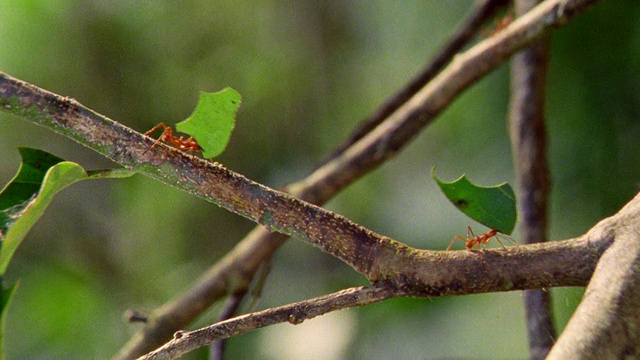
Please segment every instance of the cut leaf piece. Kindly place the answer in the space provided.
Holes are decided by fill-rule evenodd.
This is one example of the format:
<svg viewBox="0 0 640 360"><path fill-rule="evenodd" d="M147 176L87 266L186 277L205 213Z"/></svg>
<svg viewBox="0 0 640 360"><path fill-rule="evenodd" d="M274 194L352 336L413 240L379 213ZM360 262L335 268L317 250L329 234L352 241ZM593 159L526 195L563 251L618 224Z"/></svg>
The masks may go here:
<svg viewBox="0 0 640 360"><path fill-rule="evenodd" d="M221 154L225 149L229 141L232 132L235 126L235 120L237 111L241 103L241 95L234 89L228 87L218 92L212 93L200 92L199 101L193 114L185 120L176 124L176 130L187 134L193 137L198 143L202 149L202 156L207 159L213 158Z"/></svg>
<svg viewBox="0 0 640 360"><path fill-rule="evenodd" d="M513 190L509 184L505 183L491 187L485 187L476 185L470 182L464 175L452 182L442 182L435 175L435 166L432 170L432 175L434 179L449 200L462 212L474 220L492 229L508 235L513 232L517 218L516 202Z"/></svg>

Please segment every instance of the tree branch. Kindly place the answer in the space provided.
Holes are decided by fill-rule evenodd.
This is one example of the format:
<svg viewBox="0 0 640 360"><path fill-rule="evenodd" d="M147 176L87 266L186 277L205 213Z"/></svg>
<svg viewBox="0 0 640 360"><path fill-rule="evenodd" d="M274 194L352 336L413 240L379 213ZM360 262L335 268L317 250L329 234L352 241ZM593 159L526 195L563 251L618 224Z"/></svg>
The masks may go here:
<svg viewBox="0 0 640 360"><path fill-rule="evenodd" d="M188 352L215 341L223 339L275 324L288 322L296 326L307 320L326 313L351 307L361 306L378 302L397 296L401 293L389 283L380 282L366 287L351 288L316 298L275 308L236 317L201 329L189 332L177 332L171 341L155 351L139 358L139 360L161 360L175 359Z"/></svg>
<svg viewBox="0 0 640 360"><path fill-rule="evenodd" d="M310 188L322 193L312 194L312 198L329 198L356 178L378 166L395 155L417 136L421 129L432 121L465 90L497 67L511 55L542 37L556 27L561 25L593 4L597 0L546 0L528 13L515 21L498 34L481 42L464 53L457 55L451 64L382 123L341 154L334 158L305 179L291 187L295 189L299 187ZM315 183L324 183L323 187L315 187Z"/></svg>
<svg viewBox="0 0 640 360"><path fill-rule="evenodd" d="M222 166L191 157L167 146L159 145L147 153L153 140L97 114L71 99L63 98L4 75L0 79L0 104L4 110L51 128L84 144L125 166L204 198L273 229L305 238L353 266L373 280L397 277L399 267L394 266L435 260L434 254L420 258L420 252L362 228L344 218L262 186L226 169ZM371 133L359 141L341 156L328 163L293 189L311 199L326 199L355 179L394 155L461 92L495 67L508 56L554 27L559 25L596 0L570 1L548 0L496 36L486 40L459 57L427 86ZM409 280L410 287L419 288L420 277ZM427 292L436 295L453 294L445 289ZM221 285L227 292L232 285L225 279ZM556 282L541 281L542 286L551 286ZM524 286L524 279L520 279L519 286ZM242 271L242 265L234 271Z"/></svg>
<svg viewBox="0 0 640 360"><path fill-rule="evenodd" d="M547 157L547 140L545 126L545 94L549 56L549 39L545 38L537 42L530 47L514 55L511 62L511 98L509 120L514 162L517 176L518 204L520 219L519 228L522 242L528 244L547 241L547 229L548 219L547 215L550 181ZM545 289L524 290L524 298L530 354L528 359L535 360L545 358L553 345L556 337L552 317L550 293ZM538 4L540 0L516 0L514 4L516 17L523 15Z"/></svg>
<svg viewBox="0 0 640 360"><path fill-rule="evenodd" d="M589 359L640 358L640 307L638 303L640 296L640 195L629 203L615 216L601 222L588 232L585 238L588 241L607 237L615 240L602 256L581 302L549 355L548 359L565 359L570 358Z"/></svg>
<svg viewBox="0 0 640 360"><path fill-rule="evenodd" d="M502 6L507 4L509 0L482 0L477 3L472 12L459 28L452 34L450 38L430 63L413 79L403 88L387 100L371 115L362 121L342 144L332 151L318 166L325 164L343 152L356 142L365 136L404 104L439 73L451 60L477 33L482 24L488 19Z"/></svg>
<svg viewBox="0 0 640 360"><path fill-rule="evenodd" d="M56 131L83 141L118 163L163 182L180 188L258 223L269 229L306 240L349 264L373 281L385 278L384 270L374 266L375 257L382 253L389 253L405 247L389 238L384 237L354 223L344 217L252 181L241 175L227 169L220 164L194 157L162 143L152 148L154 140L92 111L74 100L65 98L21 81L4 74L0 74L0 106L7 111L52 128Z"/></svg>
<svg viewBox="0 0 640 360"><path fill-rule="evenodd" d="M294 324L331 311L369 304L400 296L429 297L497 291L517 290L555 286L580 286L587 283L593 271L597 271L589 286L580 314L576 313L549 358L565 359L573 356L590 359L619 358L623 355L636 354L640 338L635 330L640 322L640 311L635 304L640 292L640 281L637 272L640 265L640 193L617 214L600 222L586 234L578 238L560 242L520 246L507 249L472 251L458 251L433 261L416 263L411 271L407 271L399 277L424 276L425 283L415 287L407 282L391 281L378 282L368 287L353 288L305 301L241 316L190 332L179 331L169 343L139 359L172 359L206 344L267 326L287 321ZM424 251L422 255L426 256L434 252ZM587 328L587 334L582 333Z"/></svg>

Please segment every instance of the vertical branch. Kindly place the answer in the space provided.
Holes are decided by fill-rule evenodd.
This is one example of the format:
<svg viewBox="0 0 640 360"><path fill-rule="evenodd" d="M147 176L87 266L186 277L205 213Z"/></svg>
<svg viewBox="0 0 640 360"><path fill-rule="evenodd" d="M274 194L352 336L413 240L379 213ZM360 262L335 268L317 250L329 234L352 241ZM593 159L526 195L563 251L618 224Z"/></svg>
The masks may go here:
<svg viewBox="0 0 640 360"><path fill-rule="evenodd" d="M246 289L242 289L241 291L230 295L224 308L221 312L218 322L227 320L234 316L239 308L247 292ZM209 360L223 360L224 358L226 347L226 339L220 339L209 344Z"/></svg>
<svg viewBox="0 0 640 360"><path fill-rule="evenodd" d="M512 94L509 118L514 160L517 173L520 222L519 227L524 244L547 241L547 214L549 190L549 172L546 151L546 134L544 120L544 99L549 56L549 39L543 39L513 57L511 65L511 90ZM552 347L556 337L551 311L551 300L549 292L544 289L524 291L525 310L527 322L530 359L544 359ZM539 0L516 0L514 4L516 16L522 15L538 4Z"/></svg>

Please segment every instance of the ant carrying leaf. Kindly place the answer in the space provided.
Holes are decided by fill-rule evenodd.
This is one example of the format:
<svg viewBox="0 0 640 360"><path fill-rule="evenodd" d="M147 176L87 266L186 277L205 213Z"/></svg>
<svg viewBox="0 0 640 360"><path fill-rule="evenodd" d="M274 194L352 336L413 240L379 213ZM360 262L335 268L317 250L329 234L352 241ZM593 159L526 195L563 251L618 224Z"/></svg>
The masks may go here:
<svg viewBox="0 0 640 360"><path fill-rule="evenodd" d="M172 128L161 122L148 131L143 134L148 135L161 128L164 129L162 133L151 147L149 150L157 145L160 141L164 141L170 144L179 150L192 153L196 151L200 151L201 147L193 137L186 138L182 136L178 137L175 137Z"/></svg>
<svg viewBox="0 0 640 360"><path fill-rule="evenodd" d="M491 229L486 233L479 236L476 236L473 232L469 225L466 239L460 236L455 236L452 240L446 250L449 251L456 240L461 240L465 242L465 246L467 250L473 249L477 245L479 249L483 245L487 245L492 238L495 238L498 243L504 248L505 247L500 238L498 234L504 239L515 244L515 240L514 240L509 236L497 230Z"/></svg>
<svg viewBox="0 0 640 360"><path fill-rule="evenodd" d="M241 103L241 95L232 88L227 88L215 93L201 92L197 106L190 117L176 124L176 130L189 135L189 137L175 136L172 128L161 122L144 134L149 135L155 131L162 128L163 132L152 147L156 146L158 142L163 141L168 143L180 150L192 153L200 151L205 159L212 159L220 155L225 149L229 141L232 131L235 126L235 119L237 111Z"/></svg>
<svg viewBox="0 0 640 360"><path fill-rule="evenodd" d="M477 246L487 245L491 239L495 238L500 245L504 247L501 237L515 243L508 235L514 230L517 217L516 201L514 191L509 184L505 183L496 186L486 187L471 183L464 175L452 182L442 182L435 175L435 168L432 168L432 176L447 198L462 212L471 218L491 229L486 233L476 237L469 226L466 238L459 236L454 237L447 250L451 248L456 239L464 241L466 248L470 250Z"/></svg>
<svg viewBox="0 0 640 360"><path fill-rule="evenodd" d="M494 36L503 30L507 27L514 21L514 17L511 15L507 15L502 18L497 18L499 19L494 20L493 29L485 29L480 33L484 36L490 37Z"/></svg>

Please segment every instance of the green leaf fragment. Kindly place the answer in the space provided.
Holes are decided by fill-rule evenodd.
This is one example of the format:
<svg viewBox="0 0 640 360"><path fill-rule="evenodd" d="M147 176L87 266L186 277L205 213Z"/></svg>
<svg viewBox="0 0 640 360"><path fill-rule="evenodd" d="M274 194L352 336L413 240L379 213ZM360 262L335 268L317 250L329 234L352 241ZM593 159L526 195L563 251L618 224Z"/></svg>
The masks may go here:
<svg viewBox="0 0 640 360"><path fill-rule="evenodd" d="M191 136L196 140L202 149L202 153L203 157L208 159L213 158L221 154L225 149L229 141L232 132L235 126L236 113L241 103L241 95L234 89L228 87L218 92L212 93L201 92L197 106L192 115L184 121L176 124L176 130Z"/></svg>
<svg viewBox="0 0 640 360"><path fill-rule="evenodd" d="M452 182L442 182L435 175L435 167L432 170L432 176L445 195L459 210L472 219L490 228L508 235L513 232L517 218L516 202L514 192L512 188L507 182L493 187L485 187L476 185L470 182L464 175Z"/></svg>

